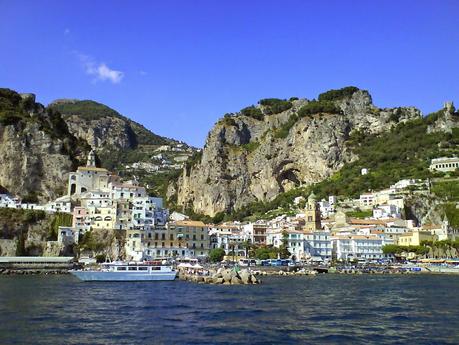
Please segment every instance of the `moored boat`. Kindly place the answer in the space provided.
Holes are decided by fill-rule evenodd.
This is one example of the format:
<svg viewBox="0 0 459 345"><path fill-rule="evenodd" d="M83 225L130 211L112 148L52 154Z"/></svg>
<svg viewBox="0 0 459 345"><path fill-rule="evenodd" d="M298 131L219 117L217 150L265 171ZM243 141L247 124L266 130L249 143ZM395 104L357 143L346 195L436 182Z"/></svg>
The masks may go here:
<svg viewBox="0 0 459 345"><path fill-rule="evenodd" d="M130 263L117 262L113 263L103 264L101 270L73 270L69 272L82 281L170 281L176 279L176 271L171 266L152 263L153 262L135 263Z"/></svg>
<svg viewBox="0 0 459 345"><path fill-rule="evenodd" d="M426 265L425 267L427 271L435 273L442 273L459 274L459 265L452 265L444 264L438 265L432 264L430 265Z"/></svg>

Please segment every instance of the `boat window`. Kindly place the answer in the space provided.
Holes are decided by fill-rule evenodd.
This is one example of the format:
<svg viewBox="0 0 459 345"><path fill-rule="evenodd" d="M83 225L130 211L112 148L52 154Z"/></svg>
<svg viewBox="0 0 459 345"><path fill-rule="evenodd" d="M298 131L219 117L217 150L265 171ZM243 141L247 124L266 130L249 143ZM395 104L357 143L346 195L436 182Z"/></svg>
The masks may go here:
<svg viewBox="0 0 459 345"><path fill-rule="evenodd" d="M137 269L137 267L128 267L128 270L131 271L136 271Z"/></svg>
<svg viewBox="0 0 459 345"><path fill-rule="evenodd" d="M117 271L126 271L126 267L117 267Z"/></svg>
<svg viewBox="0 0 459 345"><path fill-rule="evenodd" d="M146 267L139 267L138 270L141 271L145 271L149 269Z"/></svg>
<svg viewBox="0 0 459 345"><path fill-rule="evenodd" d="M160 267L154 266L156 267L151 267L151 270L159 270L162 268Z"/></svg>

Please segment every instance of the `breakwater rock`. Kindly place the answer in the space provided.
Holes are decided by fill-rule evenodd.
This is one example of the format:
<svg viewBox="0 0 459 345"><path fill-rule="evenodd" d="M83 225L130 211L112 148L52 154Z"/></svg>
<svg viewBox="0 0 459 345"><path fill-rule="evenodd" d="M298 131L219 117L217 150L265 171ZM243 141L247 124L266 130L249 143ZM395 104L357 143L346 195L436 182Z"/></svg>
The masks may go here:
<svg viewBox="0 0 459 345"><path fill-rule="evenodd" d="M286 271L282 270L276 271L261 271L263 270L257 271L256 271L251 272L256 276L300 276L309 275L313 276L317 274L318 272L314 270L302 269L301 270L293 271Z"/></svg>
<svg viewBox="0 0 459 345"><path fill-rule="evenodd" d="M54 275L69 274L68 270L64 269L0 269L0 275Z"/></svg>
<svg viewBox="0 0 459 345"><path fill-rule="evenodd" d="M184 271L179 273L179 279L184 280L190 281L198 283L216 284L231 285L241 285L260 284L261 282L253 273L248 270L242 270L238 272L230 269L219 269L215 272L211 272L207 275L202 275L198 273L191 273Z"/></svg>

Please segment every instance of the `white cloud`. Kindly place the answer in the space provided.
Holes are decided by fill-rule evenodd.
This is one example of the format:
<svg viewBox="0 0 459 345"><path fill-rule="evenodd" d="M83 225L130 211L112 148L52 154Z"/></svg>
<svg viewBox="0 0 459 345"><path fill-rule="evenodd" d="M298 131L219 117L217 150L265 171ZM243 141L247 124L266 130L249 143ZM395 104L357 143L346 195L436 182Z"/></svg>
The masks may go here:
<svg viewBox="0 0 459 345"><path fill-rule="evenodd" d="M93 58L87 55L77 54L84 67L86 74L94 76L93 82L100 81L109 81L113 83L113 84L117 84L121 82L124 77L124 73L122 71L118 71L110 68L104 63L100 63L96 62Z"/></svg>
<svg viewBox="0 0 459 345"><path fill-rule="evenodd" d="M65 35L71 34L70 33L70 29L66 28L65 27L64 34Z"/></svg>
<svg viewBox="0 0 459 345"><path fill-rule="evenodd" d="M139 73L141 76L146 76L148 73L146 71L142 70L140 70Z"/></svg>

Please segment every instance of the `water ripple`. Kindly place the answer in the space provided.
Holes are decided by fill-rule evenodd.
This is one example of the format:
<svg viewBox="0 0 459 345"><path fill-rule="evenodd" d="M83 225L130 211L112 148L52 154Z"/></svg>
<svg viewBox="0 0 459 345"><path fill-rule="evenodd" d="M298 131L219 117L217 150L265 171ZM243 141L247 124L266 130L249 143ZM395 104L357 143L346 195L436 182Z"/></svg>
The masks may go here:
<svg viewBox="0 0 459 345"><path fill-rule="evenodd" d="M370 343L385 344L413 343L420 344L459 344L459 299L456 292L459 285L459 276L359 276L321 275L317 277L266 278L261 286L218 286L200 285L183 282L84 284L69 276L53 277L26 276L16 277L0 277L0 344L237 344L366 344Z"/></svg>

